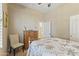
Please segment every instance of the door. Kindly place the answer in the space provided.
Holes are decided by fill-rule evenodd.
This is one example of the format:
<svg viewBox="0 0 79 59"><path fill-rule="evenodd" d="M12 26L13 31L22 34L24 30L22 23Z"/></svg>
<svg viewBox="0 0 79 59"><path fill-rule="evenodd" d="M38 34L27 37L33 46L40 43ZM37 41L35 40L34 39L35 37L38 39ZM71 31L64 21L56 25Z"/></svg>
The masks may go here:
<svg viewBox="0 0 79 59"><path fill-rule="evenodd" d="M50 22L40 22L39 25L40 29L39 27L40 37L43 38L47 38L48 37L49 38L51 33L50 32L51 28L50 30Z"/></svg>
<svg viewBox="0 0 79 59"><path fill-rule="evenodd" d="M76 16L71 16L70 19L70 40L72 40L79 41L79 15L74 15Z"/></svg>

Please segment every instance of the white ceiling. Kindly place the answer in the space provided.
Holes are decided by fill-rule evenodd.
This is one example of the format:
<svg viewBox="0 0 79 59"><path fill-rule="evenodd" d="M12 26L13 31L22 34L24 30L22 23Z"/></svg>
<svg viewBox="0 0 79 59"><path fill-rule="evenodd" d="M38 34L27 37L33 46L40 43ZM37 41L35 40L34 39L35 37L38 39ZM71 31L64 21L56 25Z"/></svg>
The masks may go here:
<svg viewBox="0 0 79 59"><path fill-rule="evenodd" d="M24 5L23 6L31 8L39 11L43 13L47 13L54 9L55 8L61 5L60 3L51 3L51 5L52 6L48 7L48 3L43 3L40 5L37 4L39 3L20 3L20 5Z"/></svg>

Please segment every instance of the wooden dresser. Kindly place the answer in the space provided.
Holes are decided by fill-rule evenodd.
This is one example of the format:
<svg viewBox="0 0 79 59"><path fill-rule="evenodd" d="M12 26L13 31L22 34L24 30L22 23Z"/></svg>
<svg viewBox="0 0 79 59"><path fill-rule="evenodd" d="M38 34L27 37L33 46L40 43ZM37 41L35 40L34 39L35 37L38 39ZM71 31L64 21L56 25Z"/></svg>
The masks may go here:
<svg viewBox="0 0 79 59"><path fill-rule="evenodd" d="M24 49L28 49L30 42L35 41L33 40L38 40L38 31L37 31L27 30L29 31L24 31Z"/></svg>

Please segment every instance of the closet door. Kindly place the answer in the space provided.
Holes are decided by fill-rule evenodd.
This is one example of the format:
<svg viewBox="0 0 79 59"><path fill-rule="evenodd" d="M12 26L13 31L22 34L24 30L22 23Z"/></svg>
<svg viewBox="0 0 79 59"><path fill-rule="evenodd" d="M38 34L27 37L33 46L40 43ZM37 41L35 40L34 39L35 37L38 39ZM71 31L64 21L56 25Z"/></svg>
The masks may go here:
<svg viewBox="0 0 79 59"><path fill-rule="evenodd" d="M70 40L72 40L79 41L79 15L75 15L77 16L71 16L70 19Z"/></svg>

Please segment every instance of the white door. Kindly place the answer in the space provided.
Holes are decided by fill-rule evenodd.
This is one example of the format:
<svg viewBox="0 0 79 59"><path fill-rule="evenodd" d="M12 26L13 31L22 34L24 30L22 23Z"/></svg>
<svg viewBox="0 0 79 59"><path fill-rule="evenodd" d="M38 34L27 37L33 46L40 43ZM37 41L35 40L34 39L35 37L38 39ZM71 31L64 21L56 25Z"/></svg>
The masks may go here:
<svg viewBox="0 0 79 59"><path fill-rule="evenodd" d="M77 16L71 16L70 19L70 40L72 40L79 41L79 15L75 15Z"/></svg>
<svg viewBox="0 0 79 59"><path fill-rule="evenodd" d="M42 38L46 38L50 37L50 33L51 35L50 30L51 30L50 27L50 22L40 22L39 26L40 25L39 31L40 33L40 37Z"/></svg>

